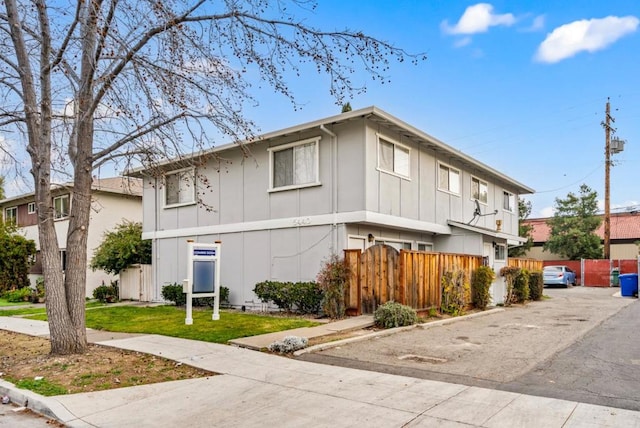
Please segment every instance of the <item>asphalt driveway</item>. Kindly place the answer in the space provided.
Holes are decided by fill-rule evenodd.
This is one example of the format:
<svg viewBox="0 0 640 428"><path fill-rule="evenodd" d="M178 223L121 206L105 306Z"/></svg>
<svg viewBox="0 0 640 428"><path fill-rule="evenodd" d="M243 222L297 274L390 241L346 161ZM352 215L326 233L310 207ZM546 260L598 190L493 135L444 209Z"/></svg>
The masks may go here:
<svg viewBox="0 0 640 428"><path fill-rule="evenodd" d="M558 364L554 375L545 376L545 367L553 360L572 347L584 343L583 349L569 355L574 365L586 368L579 376L583 378L591 373L595 376L610 376L612 368L597 373L593 372L593 361L589 362L592 353L585 352L584 348L593 348L593 342L582 342L590 332L606 328L612 342L626 339L616 339L611 330L621 334L620 328L604 323L629 306L638 307L635 299L612 296L618 289L604 288L571 287L567 289L545 289L545 293L550 299L507 308L501 312L431 328L418 328L304 355L299 358L309 361L442 381L562 398L571 398L566 395L575 388L575 377L561 389L556 382L561 372L573 373L571 363ZM598 382L584 381L590 385L582 389L582 398L591 395L591 402L603 399L600 390L588 392ZM635 409L640 403L640 396L638 401L611 403L606 404ZM635 332L640 324L624 329L625 335ZM606 346L612 354L617 344L609 342ZM627 359L627 365L640 364L640 360ZM638 317L633 319L640 323L640 312ZM556 391L555 395L544 390ZM612 396L610 390L604 395Z"/></svg>

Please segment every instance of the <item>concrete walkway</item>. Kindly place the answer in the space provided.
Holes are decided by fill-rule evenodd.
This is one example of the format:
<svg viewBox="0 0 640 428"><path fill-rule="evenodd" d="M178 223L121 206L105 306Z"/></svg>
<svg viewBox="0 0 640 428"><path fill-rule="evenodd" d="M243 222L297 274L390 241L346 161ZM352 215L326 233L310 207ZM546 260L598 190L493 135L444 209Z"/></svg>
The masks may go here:
<svg viewBox="0 0 640 428"><path fill-rule="evenodd" d="M171 427L175 426L206 427L218 426L233 427L273 426L286 427L310 426L315 427L418 427L422 426L479 427L640 427L640 412L520 394L311 363L230 346L155 335L126 336L101 338L97 343L156 355L222 374L211 377L80 394L48 397L17 389L7 382L0 381L0 392L9 394L14 402L23 403L27 400L32 409L53 417L70 427ZM16 318L0 317L0 328L38 336L49 335L46 322ZM89 337L98 338L89 331Z"/></svg>

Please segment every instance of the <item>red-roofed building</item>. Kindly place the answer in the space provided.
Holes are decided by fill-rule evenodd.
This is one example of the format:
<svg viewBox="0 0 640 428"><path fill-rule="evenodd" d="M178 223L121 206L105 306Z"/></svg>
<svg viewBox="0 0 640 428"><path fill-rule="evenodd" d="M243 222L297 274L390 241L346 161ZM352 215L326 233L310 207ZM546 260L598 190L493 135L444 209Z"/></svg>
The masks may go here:
<svg viewBox="0 0 640 428"><path fill-rule="evenodd" d="M636 259L639 254L639 248L635 243L640 241L640 213L621 213L619 214L612 214L610 218L610 227L611 259ZM550 232L550 228L546 223L549 218L539 218L535 219L528 219L523 222L533 226L532 235L535 244L525 256L541 260L561 260L563 258L556 254L547 251L543 251L543 245L548 239ZM596 232L603 240L604 236L604 223L600 227Z"/></svg>

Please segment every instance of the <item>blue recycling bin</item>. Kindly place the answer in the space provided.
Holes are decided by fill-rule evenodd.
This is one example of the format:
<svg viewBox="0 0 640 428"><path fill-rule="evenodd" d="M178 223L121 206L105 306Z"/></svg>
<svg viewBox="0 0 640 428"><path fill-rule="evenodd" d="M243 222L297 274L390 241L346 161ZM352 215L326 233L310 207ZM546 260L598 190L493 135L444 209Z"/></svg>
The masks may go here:
<svg viewBox="0 0 640 428"><path fill-rule="evenodd" d="M620 287L622 296L629 297L634 296L638 294L638 273L631 273L629 274L625 274L619 275Z"/></svg>

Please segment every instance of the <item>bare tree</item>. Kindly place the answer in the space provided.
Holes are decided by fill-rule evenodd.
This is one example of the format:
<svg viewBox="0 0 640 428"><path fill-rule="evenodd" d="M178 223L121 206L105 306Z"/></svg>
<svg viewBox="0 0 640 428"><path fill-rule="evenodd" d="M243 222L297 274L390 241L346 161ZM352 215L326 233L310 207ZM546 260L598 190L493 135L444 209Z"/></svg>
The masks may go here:
<svg viewBox="0 0 640 428"><path fill-rule="evenodd" d="M355 31L323 31L304 24L288 11L297 5L300 13L316 6L308 0L227 0L215 2L200 0L88 0L47 2L43 0L5 0L0 18L0 88L0 129L20 136L31 163L38 217L39 236L47 298L52 354L83 353L87 347L84 312L86 267L92 172L105 163L116 162L123 168L131 164L153 166L168 158L176 158L212 147L211 135L221 135L236 142L253 138L255 125L243 115L242 107L252 100L247 72L254 72L297 106L286 80L288 73L305 73L309 65L330 78L329 91L338 104L361 89L349 80L355 71L365 70L374 80L385 80L390 60L422 61L423 55L411 55L393 45ZM64 276L61 269L51 193L52 174L57 170L67 171L73 179L69 229L66 239L67 265Z"/></svg>

